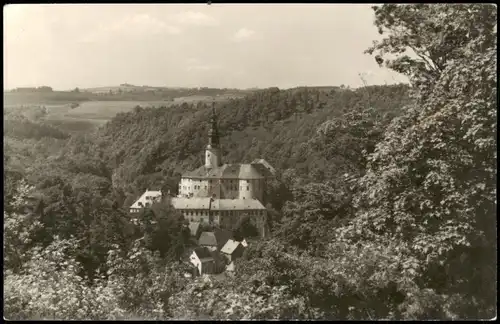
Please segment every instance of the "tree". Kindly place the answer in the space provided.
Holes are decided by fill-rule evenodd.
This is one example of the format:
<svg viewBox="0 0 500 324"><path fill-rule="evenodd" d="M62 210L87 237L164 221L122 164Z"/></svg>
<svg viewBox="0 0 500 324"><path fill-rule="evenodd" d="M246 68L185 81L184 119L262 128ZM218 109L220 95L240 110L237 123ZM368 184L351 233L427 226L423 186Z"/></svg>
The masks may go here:
<svg viewBox="0 0 500 324"><path fill-rule="evenodd" d="M143 230L146 237L150 237L150 245L147 246L153 251L158 251L161 257L167 258L173 261L178 261L184 251L185 247L189 244L190 236L190 232L188 227L188 223L180 213L172 208L167 202L154 203L151 209L147 208L139 217L140 221L143 226Z"/></svg>
<svg viewBox="0 0 500 324"><path fill-rule="evenodd" d="M413 75L417 88L415 104L408 107L404 116L395 119L386 131L383 139L369 157L366 175L359 180L362 189L354 201L358 211L350 224L337 230L336 240L350 245L398 243L400 258L407 260L407 281L414 283L412 297L404 301L406 311L401 316L428 318L430 310L422 306L426 298L437 298L442 301L434 304L435 316L458 318L490 318L494 316L496 294L492 284L496 279L495 264L495 248L496 234L494 230L496 201L496 138L495 134L497 102L496 60L496 12L492 6L484 5L451 6L445 5L411 5L402 7L390 5L375 10L379 21L393 29L388 39L378 48L395 53L396 46L405 46L400 29L407 33L411 31L426 47L433 62L424 68L422 62L412 61L408 65L419 68L401 71ZM427 25L442 20L443 37L456 36L453 46L431 42L436 37L435 30ZM417 28L419 19L424 18L423 25ZM425 78L430 72L433 78Z"/></svg>
<svg viewBox="0 0 500 324"><path fill-rule="evenodd" d="M294 188L293 193L294 199L286 203L283 209L283 218L281 221L281 226L276 230L276 234L284 243L317 253L323 250L331 234L331 229L337 226L341 221L350 217L352 212L351 201L351 191L348 183L331 181L324 183L311 183L304 186Z"/></svg>
<svg viewBox="0 0 500 324"><path fill-rule="evenodd" d="M462 4L458 5L440 4L413 4L409 5L385 4L386 5L373 7L376 19L375 24L378 28L381 35L389 35L379 42L375 41L373 45L366 52L370 54L376 53L376 63L383 64L385 54L396 55L397 59L385 61L388 67L409 77L415 87L420 88L421 96L432 90L431 86L439 77L449 63L462 57L462 49L473 40L482 39L481 43L487 48L492 46L496 39L492 29L496 24L496 11L493 5L485 4Z"/></svg>
<svg viewBox="0 0 500 324"><path fill-rule="evenodd" d="M251 216L247 214L243 214L238 220L233 229L234 236L236 240L240 241L245 238L253 237L257 237L259 234L258 230L252 222Z"/></svg>
<svg viewBox="0 0 500 324"><path fill-rule="evenodd" d="M20 269L25 261L26 257L25 253L35 244L34 240L36 233L41 229L41 223L37 214L33 212L33 201L30 200L34 188L28 185L25 180L21 180L16 183L12 197L6 201L7 205L4 211L4 268L16 272Z"/></svg>
<svg viewBox="0 0 500 324"><path fill-rule="evenodd" d="M26 254L27 258L18 274L8 270L4 274L4 310L6 318L13 320L53 319L57 320L92 319L96 320L125 318L125 312L118 304L117 292L112 285L107 285L105 281L99 279L94 281L90 288L77 273L80 266L71 256L71 251L76 245L76 240L61 240L56 238L50 245L43 249L36 247L32 249Z"/></svg>

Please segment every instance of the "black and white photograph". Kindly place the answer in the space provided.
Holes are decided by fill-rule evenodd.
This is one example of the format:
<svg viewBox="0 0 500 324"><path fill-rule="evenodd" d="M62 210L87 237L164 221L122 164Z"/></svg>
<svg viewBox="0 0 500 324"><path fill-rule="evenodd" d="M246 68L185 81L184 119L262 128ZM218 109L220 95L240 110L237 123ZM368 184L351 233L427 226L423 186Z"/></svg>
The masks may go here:
<svg viewBox="0 0 500 324"><path fill-rule="evenodd" d="M3 137L4 198L3 263L3 312L5 320L133 320L137 321L302 320L326 321L496 320L497 312L497 5L482 3L372 4L326 3L209 3L9 4L3 6Z"/></svg>

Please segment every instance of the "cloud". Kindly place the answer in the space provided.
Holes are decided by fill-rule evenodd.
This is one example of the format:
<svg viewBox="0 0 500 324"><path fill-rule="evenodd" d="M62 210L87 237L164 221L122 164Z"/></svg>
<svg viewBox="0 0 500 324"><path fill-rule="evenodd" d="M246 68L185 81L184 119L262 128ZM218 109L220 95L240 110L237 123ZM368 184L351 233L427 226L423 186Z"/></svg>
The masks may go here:
<svg viewBox="0 0 500 324"><path fill-rule="evenodd" d="M254 38L255 36L255 31L245 28L241 28L233 35L232 40L238 42L239 42Z"/></svg>
<svg viewBox="0 0 500 324"><path fill-rule="evenodd" d="M208 15L198 11L186 11L178 13L172 16L172 20L177 23L185 25L204 26L213 26L218 25L218 21L214 18Z"/></svg>
<svg viewBox="0 0 500 324"><path fill-rule="evenodd" d="M82 42L93 42L105 40L117 34L129 35L138 36L136 35L155 34L167 34L176 35L181 33L181 29L174 25L168 24L158 19L147 14L137 14L123 17L123 18L107 24L101 24L97 29L86 34L79 40Z"/></svg>

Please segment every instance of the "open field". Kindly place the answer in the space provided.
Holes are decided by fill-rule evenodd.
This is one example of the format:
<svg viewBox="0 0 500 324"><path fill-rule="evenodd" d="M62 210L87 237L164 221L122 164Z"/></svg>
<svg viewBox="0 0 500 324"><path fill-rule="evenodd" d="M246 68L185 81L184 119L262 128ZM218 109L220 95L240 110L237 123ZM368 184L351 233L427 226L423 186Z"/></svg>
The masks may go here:
<svg viewBox="0 0 500 324"><path fill-rule="evenodd" d="M87 119L107 121L111 119L119 113L131 111L135 106L148 107L157 107L166 106L171 103L162 101L150 102L124 101L90 101L88 102L83 102L76 108L67 110L64 114L64 116L70 118Z"/></svg>
<svg viewBox="0 0 500 324"><path fill-rule="evenodd" d="M112 101L108 100L95 100L78 102L72 101L46 102L46 100L39 102L29 100L23 103L8 101L4 104L4 109L12 109L21 108L25 110L31 107L45 107L46 113L42 118L46 122L65 131L72 132L88 132L106 123L119 113L125 113L133 110L135 106L148 107L167 107L176 104L186 103L190 104L199 102L226 101L233 98L241 97L243 95L238 95L226 94L228 95L208 96L196 95L176 98L172 101L143 101L121 100Z"/></svg>

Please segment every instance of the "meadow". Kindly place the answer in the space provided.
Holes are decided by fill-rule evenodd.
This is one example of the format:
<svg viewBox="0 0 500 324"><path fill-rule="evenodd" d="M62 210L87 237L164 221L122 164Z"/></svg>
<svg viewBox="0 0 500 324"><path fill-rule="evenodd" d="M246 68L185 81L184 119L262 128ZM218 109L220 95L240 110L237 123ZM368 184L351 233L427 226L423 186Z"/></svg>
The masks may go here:
<svg viewBox="0 0 500 324"><path fill-rule="evenodd" d="M93 100L80 102L72 101L49 102L42 100L38 102L31 100L32 99L29 95L28 100L22 101L18 101L5 100L4 109L15 109L22 108L25 110L31 107L45 107L46 114L41 118L47 123L68 132L86 132L91 131L104 124L110 120L119 113L125 113L130 111L137 106L144 107L168 107L175 104L217 101L218 102L227 100L238 97L234 95L204 96L199 95L180 97L176 98L172 101L160 100L152 101L112 100Z"/></svg>

